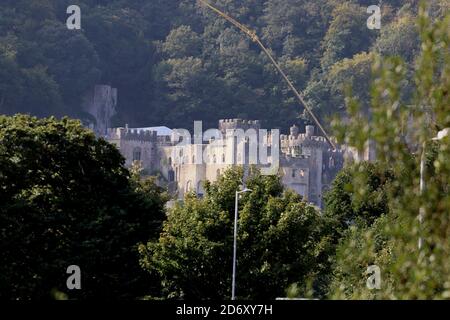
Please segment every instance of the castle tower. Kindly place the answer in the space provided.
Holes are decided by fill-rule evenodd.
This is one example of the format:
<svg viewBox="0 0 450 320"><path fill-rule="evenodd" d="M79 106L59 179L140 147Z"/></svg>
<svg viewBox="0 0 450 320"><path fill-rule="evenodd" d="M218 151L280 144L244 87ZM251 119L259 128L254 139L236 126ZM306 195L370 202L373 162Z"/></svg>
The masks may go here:
<svg viewBox="0 0 450 320"><path fill-rule="evenodd" d="M143 169L151 173L155 167L155 163L157 160L157 145L158 141L157 132L146 130L131 129L127 128L118 128L108 129L106 137L108 141L116 145L126 160L126 166L130 167L134 161L139 161L141 164Z"/></svg>
<svg viewBox="0 0 450 320"><path fill-rule="evenodd" d="M251 156L253 162L257 163L258 161L259 131L261 127L259 120L228 119L219 120L219 128L225 140L226 147L225 156L226 160L225 162L229 164L248 164Z"/></svg>
<svg viewBox="0 0 450 320"><path fill-rule="evenodd" d="M294 125L290 128L290 135L294 137L295 138L297 138L299 134L299 130L298 126Z"/></svg>
<svg viewBox="0 0 450 320"><path fill-rule="evenodd" d="M314 135L314 126L310 125L307 125L306 128L305 132L306 136L307 139L311 139Z"/></svg>
<svg viewBox="0 0 450 320"><path fill-rule="evenodd" d="M87 120L90 122L89 125L97 135L104 136L108 134L108 128L112 127L111 122L112 117L116 114L117 100L118 94L116 89L106 85L96 85L84 98L82 104L82 110L93 117L93 121Z"/></svg>

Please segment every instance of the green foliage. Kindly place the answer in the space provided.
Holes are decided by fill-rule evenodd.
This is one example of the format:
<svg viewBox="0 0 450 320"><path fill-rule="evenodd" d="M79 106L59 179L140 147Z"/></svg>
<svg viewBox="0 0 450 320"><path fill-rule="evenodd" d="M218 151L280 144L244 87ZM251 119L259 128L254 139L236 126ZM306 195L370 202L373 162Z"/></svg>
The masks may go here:
<svg viewBox="0 0 450 320"><path fill-rule="evenodd" d="M333 182L331 190L325 196L325 215L337 222L335 231L340 235L351 225L356 225L364 227L369 226L379 217L389 212L388 203L388 192L391 191L390 183L394 179L393 174L390 170L384 169L382 165L363 162L345 168L339 173ZM361 185L365 185L364 189L357 189Z"/></svg>
<svg viewBox="0 0 450 320"><path fill-rule="evenodd" d="M194 119L203 121L206 127L216 127L218 119L242 117L262 120L265 127L288 129L294 121L301 126L305 120L298 119L303 110L263 53L234 27L193 0L155 0L151 1L129 0L98 1L86 0L78 1L82 12L82 30L70 31L65 27L67 7L72 4L69 0L21 0L17 1L3 1L0 10L0 104L0 112L8 114L23 112L38 116L61 115L83 118L81 99L94 84L109 84L119 89L117 125L143 126L164 124L170 127L188 127ZM382 31L370 30L366 27L368 1L304 0L228 0L212 2L258 33L263 41L269 46L299 90L304 90L310 103L326 126L329 114L343 112L344 88L353 85L353 93L367 107L370 102L367 88L371 78L367 63L374 52L399 55L413 62L417 48L417 34L413 22L417 14L417 1L399 0L383 3ZM432 0L429 13L436 17L442 16L449 7L445 0ZM200 76L190 79L185 73L198 71L199 64L201 68ZM179 87L179 81L183 79L191 82L191 86ZM173 77L161 73L173 65ZM20 98L29 90L34 95L25 101ZM192 71L188 65L191 57L195 59ZM49 95L38 96L44 91L48 91Z"/></svg>
<svg viewBox="0 0 450 320"><path fill-rule="evenodd" d="M25 69L22 71L24 77L23 86L27 93L23 95L23 107L21 111L23 113L27 112L42 116L49 114L57 115L62 113L59 108L62 104L62 97L60 96L59 87L56 81L48 74L46 69L40 66L29 69Z"/></svg>
<svg viewBox="0 0 450 320"><path fill-rule="evenodd" d="M395 298L392 296L385 296L384 293L392 291L395 285L393 279L387 277L384 271L392 267L392 256L394 241L389 240L391 236L386 232L387 224L392 222L387 216L383 215L375 221L372 225L365 227L360 225L351 227L347 229L344 235L340 240L341 244L337 247L335 260L338 262L334 265L332 272L332 279L329 289L331 299L370 299ZM381 267L381 281L382 291L376 290L369 290L366 285L367 280L369 276L366 272L368 265L376 265Z"/></svg>
<svg viewBox="0 0 450 320"><path fill-rule="evenodd" d="M160 232L166 198L161 190L152 181L140 182L130 179L128 171L123 166L124 160L116 148L105 141L97 138L77 121L65 119L58 121L52 118L39 120L28 116L0 117L0 243L0 299L51 299L53 290L64 294L70 299L131 299L144 295L155 289L153 278L139 268L136 244L156 237ZM75 292L66 289L66 268L72 264L79 265L82 273L82 290Z"/></svg>
<svg viewBox="0 0 450 320"><path fill-rule="evenodd" d="M11 58L10 54L4 51L3 54L0 54L0 112L5 113L9 113L13 112L22 105L23 84L23 80L22 75L19 68L13 58Z"/></svg>
<svg viewBox="0 0 450 320"><path fill-rule="evenodd" d="M402 95L408 69L399 57L386 59L378 58L374 66L375 79L372 94L372 104L370 121L364 116L355 100L349 99L349 118L346 125L338 124L336 128L340 139L362 152L369 138L375 146L378 160L383 167L389 168L393 175L386 192L388 212L368 227L358 226L350 231L339 246L331 294L335 298L420 299L448 299L450 295L449 237L450 233L450 196L449 192L450 170L449 162L450 152L450 136L437 141L432 141L439 131L450 126L450 102L448 92L450 85L449 49L450 37L450 16L432 21L423 6L419 12L418 25L421 37L421 50L416 62L414 82L414 99L405 100ZM381 290L372 293L365 286L365 269L372 264L380 265L382 275ZM353 179L354 190L371 190L366 182ZM426 166L423 171L424 192L420 192L420 164L423 154ZM422 248L418 248L419 239L423 240Z"/></svg>
<svg viewBox="0 0 450 320"><path fill-rule="evenodd" d="M351 57L355 54L367 50L370 46L374 33L368 30L366 23L367 18L366 8L350 2L344 2L335 8L332 14L332 20L326 35L325 35L323 44L324 54L321 62L323 67L327 69L333 64L346 57Z"/></svg>
<svg viewBox="0 0 450 320"><path fill-rule="evenodd" d="M380 36L377 40L374 45L376 52L384 56L399 56L408 62L413 62L417 52L419 44L419 36L416 29L415 18L409 14L400 17L392 23L381 30Z"/></svg>
<svg viewBox="0 0 450 320"><path fill-rule="evenodd" d="M303 202L301 197L290 191L284 190L278 178L274 176L262 176L253 170L246 185L254 191L243 194L239 201L237 296L244 299L273 298L285 295L285 290L291 283L298 283L303 289L307 279L312 279L325 265L322 255L326 246L326 239L322 233L324 221L317 210ZM205 299L230 299L231 282L235 193L239 187L243 172L239 169L230 169L223 174L217 183L205 185L206 195L200 199L192 194L187 196L182 204L176 204L170 211L159 240L140 247L142 265L149 271L156 271L161 275L164 296L168 298Z"/></svg>
<svg viewBox="0 0 450 320"><path fill-rule="evenodd" d="M389 262L388 255L390 249L387 236L381 228L386 222L386 217L389 213L388 197L393 189L391 184L394 179L393 172L380 163L361 162L344 168L337 176L333 182L331 189L325 196L325 206L324 215L328 222L328 233L331 241L327 252L330 261L325 273L326 281L326 289L329 293L329 298L361 298L366 299L372 297L374 292L365 289L366 281L365 271L368 265L385 263ZM350 252L349 247L356 252ZM362 292L356 291L362 288Z"/></svg>
<svg viewBox="0 0 450 320"><path fill-rule="evenodd" d="M178 58L194 56L199 56L201 49L201 40L199 36L194 32L193 32L189 26L180 26L180 27L171 31L163 45L163 52L170 58Z"/></svg>
<svg viewBox="0 0 450 320"><path fill-rule="evenodd" d="M373 61L373 54L369 53L360 53L362 54L357 54L351 59L345 59L333 65L329 71L328 75L326 77L327 85L330 89L331 95L335 97L335 107L336 107L342 110L345 104L344 99L340 98L345 95L347 89L350 88L354 94L354 97L368 104L370 100L371 68Z"/></svg>

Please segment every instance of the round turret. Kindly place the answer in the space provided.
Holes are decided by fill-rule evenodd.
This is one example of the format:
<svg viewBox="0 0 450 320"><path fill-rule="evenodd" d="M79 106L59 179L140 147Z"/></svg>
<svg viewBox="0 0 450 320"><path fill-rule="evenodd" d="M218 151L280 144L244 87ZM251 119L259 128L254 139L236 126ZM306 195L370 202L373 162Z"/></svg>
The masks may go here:
<svg viewBox="0 0 450 320"><path fill-rule="evenodd" d="M290 135L295 137L296 138L298 136L299 132L299 128L295 125L294 124L291 128L290 126Z"/></svg>
<svg viewBox="0 0 450 320"><path fill-rule="evenodd" d="M310 138L309 139L314 135L314 126L310 125L307 125L306 128L306 138Z"/></svg>

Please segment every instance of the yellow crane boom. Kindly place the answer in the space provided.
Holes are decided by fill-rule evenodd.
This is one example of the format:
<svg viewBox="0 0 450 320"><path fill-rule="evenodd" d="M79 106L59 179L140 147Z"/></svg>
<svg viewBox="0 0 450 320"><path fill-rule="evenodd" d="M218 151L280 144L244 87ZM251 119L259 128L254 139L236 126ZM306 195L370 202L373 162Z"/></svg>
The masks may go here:
<svg viewBox="0 0 450 320"><path fill-rule="evenodd" d="M267 48L263 44L260 40L256 33L240 23L236 20L220 10L210 4L206 1L202 0L197 0L202 4L210 9L220 16L227 20L247 35L253 42L257 43L270 60L277 70L281 75L300 102L304 107L310 115L324 136L328 143L332 146L333 150L336 150L336 146L330 138L321 124L317 118L312 111L312 110L303 97L290 80L275 59Z"/></svg>

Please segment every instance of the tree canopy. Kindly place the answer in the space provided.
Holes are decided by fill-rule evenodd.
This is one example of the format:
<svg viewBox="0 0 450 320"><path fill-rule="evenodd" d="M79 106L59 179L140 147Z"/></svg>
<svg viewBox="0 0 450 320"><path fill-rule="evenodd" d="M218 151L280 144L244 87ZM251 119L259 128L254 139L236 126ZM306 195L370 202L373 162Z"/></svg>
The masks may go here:
<svg viewBox="0 0 450 320"><path fill-rule="evenodd" d="M235 28L193 0L168 0L160 1L124 0L102 1L83 0L77 1L81 8L81 30L67 30L65 23L67 18L66 9L72 3L68 0L2 1L0 11L0 112L8 114L23 112L38 116L61 115L82 118L81 99L95 84L108 84L119 89L118 114L115 125L129 124L133 126L166 125L170 127L189 127L193 120L203 120L208 127L216 127L218 119L238 117L260 119L266 127L287 129L294 122L301 126L305 123L300 117L303 111L263 53ZM326 126L328 115L343 111L344 87L355 82L354 93L369 104L368 90L371 72L366 66L372 51L387 55L396 54L412 61L418 46L418 35L414 25L418 7L416 0L403 0L384 2L382 8L382 30L369 30L365 24L370 15L365 11L372 2L360 0L343 1L329 0L246 0L242 1L210 1L258 33L284 67L298 88L304 92ZM429 1L434 16L442 16L448 9L448 2L443 0ZM347 79L347 73L355 73L353 77Z"/></svg>
<svg viewBox="0 0 450 320"><path fill-rule="evenodd" d="M288 286L297 283L306 290L306 283L314 284L315 277L325 266L324 254L327 240L324 230L325 221L317 209L307 204L295 192L284 190L277 176L261 176L257 171L249 177L247 185L253 192L243 194L239 201L237 284L237 297L244 299L271 299L285 296ZM184 202L173 207L168 214L168 218L158 241L141 246L141 263L149 271L157 271L162 277L163 294L165 298L206 299L229 299L231 295L231 282L235 193L239 188L243 170L231 169L224 173L216 183L205 185L205 197L200 199L192 194L187 196Z"/></svg>
<svg viewBox="0 0 450 320"><path fill-rule="evenodd" d="M2 262L0 269L0 299L50 299L54 291L66 292L69 298L131 299L149 293L154 287L152 278L138 266L137 244L158 236L164 215L165 198L163 191L150 181L142 183L132 179L124 165L124 160L116 148L82 127L78 121L66 119L58 121L52 118L39 120L28 116L0 117L0 258ZM68 292L66 285L66 269L71 265L78 265L81 269L83 290Z"/></svg>
<svg viewBox="0 0 450 320"><path fill-rule="evenodd" d="M333 298L365 299L369 298L388 299L448 299L450 295L449 237L450 233L450 195L449 191L450 171L449 161L450 153L450 136L444 134L450 129L450 101L448 91L450 83L449 51L450 35L450 16L434 21L427 13L424 6L420 8L418 23L421 38L421 47L413 72L414 97L404 99L405 83L410 72L408 65L399 57L384 59L378 58L374 65L375 82L372 91L371 115L367 118L357 100L348 97L348 118L345 123L336 122L335 126L339 139L363 151L369 139L375 146L377 159L381 168L387 168L390 173L389 183L383 184L378 178L374 187L371 170L350 170L350 176L344 174L335 182L336 186L342 185L351 176L349 185L354 189L353 193L335 190L329 195L330 212L354 212L354 202L351 198L363 194L373 216L371 224L353 226L338 246L330 293ZM379 290L370 291L366 286L365 268L374 264L380 268L382 282Z"/></svg>

